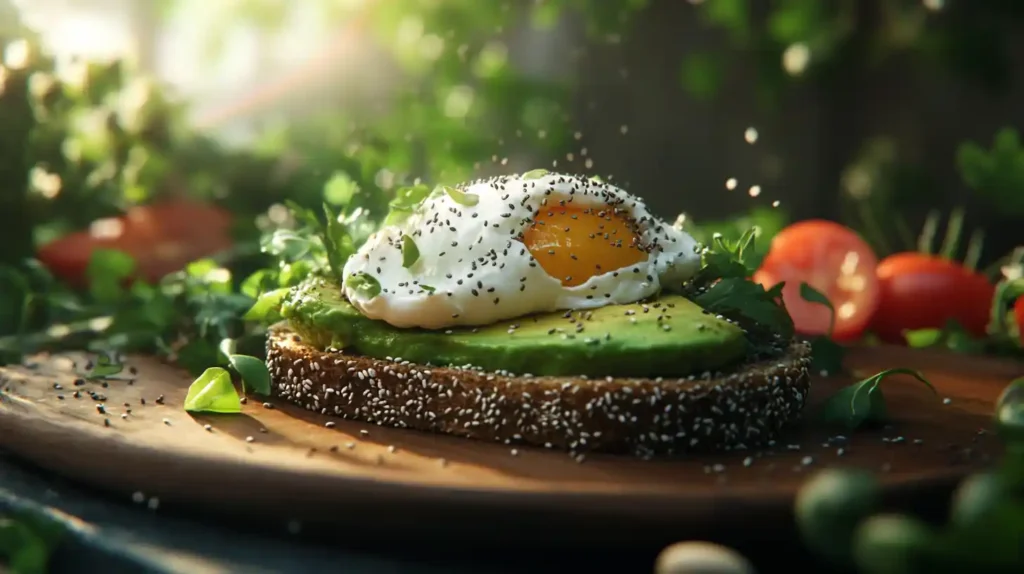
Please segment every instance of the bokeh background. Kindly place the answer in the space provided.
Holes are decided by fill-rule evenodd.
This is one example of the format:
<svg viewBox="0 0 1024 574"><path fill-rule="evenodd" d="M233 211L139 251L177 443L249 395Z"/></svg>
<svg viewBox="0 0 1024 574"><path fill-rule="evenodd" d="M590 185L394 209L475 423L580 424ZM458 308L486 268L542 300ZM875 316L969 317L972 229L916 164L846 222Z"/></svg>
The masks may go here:
<svg viewBox="0 0 1024 574"><path fill-rule="evenodd" d="M1024 121L1020 75L1024 61L1024 1L1000 0L0 0L0 235L3 263L22 259L42 242L138 203L177 193L203 197L264 222L285 198L315 206L325 197L342 202L356 189L392 189L412 181L445 182L538 168L594 173L627 186L669 220L682 212L719 230L757 222L767 236L788 220L813 217L835 218L858 228L882 253L908 247L926 221L965 208L967 228L987 231L984 261L992 262L1024 239L1024 152L1014 129ZM256 225L239 225L239 236L256 238Z"/></svg>

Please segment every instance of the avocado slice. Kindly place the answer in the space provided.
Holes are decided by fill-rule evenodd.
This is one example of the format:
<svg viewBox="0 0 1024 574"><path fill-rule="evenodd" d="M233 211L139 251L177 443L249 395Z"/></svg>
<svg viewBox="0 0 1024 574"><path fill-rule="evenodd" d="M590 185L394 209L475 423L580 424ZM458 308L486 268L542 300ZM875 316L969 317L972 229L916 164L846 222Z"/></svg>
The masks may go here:
<svg viewBox="0 0 1024 574"><path fill-rule="evenodd" d="M740 328L703 310L685 297L669 295L644 303L608 306L592 310L539 314L478 328L459 327L443 331L397 328L361 315L342 295L338 285L319 278L292 289L282 303L281 314L308 343L321 348L334 347L376 358L394 358L421 364L479 367L487 371L544 376L680 377L718 370L745 359L748 342Z"/></svg>

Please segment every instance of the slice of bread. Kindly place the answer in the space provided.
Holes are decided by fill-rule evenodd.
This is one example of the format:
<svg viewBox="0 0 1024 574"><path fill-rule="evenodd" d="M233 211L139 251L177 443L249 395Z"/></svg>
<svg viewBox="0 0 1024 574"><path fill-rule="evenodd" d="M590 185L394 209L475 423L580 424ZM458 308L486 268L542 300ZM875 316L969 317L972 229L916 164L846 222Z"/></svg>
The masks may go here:
<svg viewBox="0 0 1024 574"><path fill-rule="evenodd" d="M741 365L734 372L702 375L683 379L651 379L518 376L510 373L489 373L469 368L440 367L412 364L399 358L378 359L311 347L292 331L280 326L271 329L267 344L267 359L274 395L314 412L386 426L429 431L509 444L529 444L578 452L597 451L646 455L718 451L760 445L776 437L779 430L799 418L809 387L810 347L804 342L793 342L780 358Z"/></svg>

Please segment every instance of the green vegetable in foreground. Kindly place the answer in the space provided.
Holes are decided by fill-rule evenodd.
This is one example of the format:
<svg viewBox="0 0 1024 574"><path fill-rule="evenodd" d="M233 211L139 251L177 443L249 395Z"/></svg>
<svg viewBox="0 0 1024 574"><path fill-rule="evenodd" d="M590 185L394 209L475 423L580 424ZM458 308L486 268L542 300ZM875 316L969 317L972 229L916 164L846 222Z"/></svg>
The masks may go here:
<svg viewBox="0 0 1024 574"><path fill-rule="evenodd" d="M420 259L420 254L414 239L408 235L403 235L401 244L402 262L403 267L408 268L413 266Z"/></svg>
<svg viewBox="0 0 1024 574"><path fill-rule="evenodd" d="M43 574L47 572L51 553L65 533L59 524L41 515L26 515L20 516L10 516L0 515L0 565L6 565L12 574Z"/></svg>
<svg viewBox="0 0 1024 574"><path fill-rule="evenodd" d="M444 186L443 189L452 199L454 201L460 205L470 207L477 205L479 202L479 195L468 193L461 191L454 187L450 186Z"/></svg>
<svg viewBox="0 0 1024 574"><path fill-rule="evenodd" d="M844 426L852 430L868 424L884 423L887 419L887 408L881 389L881 383L888 377L896 375L906 375L916 379L928 387L932 392L936 392L931 383L918 371L903 368L885 370L842 389L827 400L818 414L819 420L827 424Z"/></svg>
<svg viewBox="0 0 1024 574"><path fill-rule="evenodd" d="M198 413L241 413L241 400L231 381L230 374L225 369L218 367L207 368L191 385L184 401L184 411Z"/></svg>
<svg viewBox="0 0 1024 574"><path fill-rule="evenodd" d="M837 566L848 564L851 558L850 546L858 525L881 506L881 485L873 474L864 470L853 470L829 469L818 473L804 484L797 495L794 512L801 539L808 548Z"/></svg>

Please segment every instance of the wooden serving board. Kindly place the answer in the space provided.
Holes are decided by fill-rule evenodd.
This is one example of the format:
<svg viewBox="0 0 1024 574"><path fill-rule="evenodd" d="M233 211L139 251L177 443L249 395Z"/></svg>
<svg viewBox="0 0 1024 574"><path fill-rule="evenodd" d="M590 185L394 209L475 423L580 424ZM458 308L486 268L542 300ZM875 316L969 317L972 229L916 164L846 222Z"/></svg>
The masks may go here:
<svg viewBox="0 0 1024 574"><path fill-rule="evenodd" d="M669 540L746 528L772 528L788 518L796 488L815 470L833 466L856 466L880 471L891 496L900 499L948 490L965 474L986 464L999 453L999 443L989 430L995 399L1010 380L1024 374L1024 364L897 348L855 348L847 358L854 373L865 376L892 366L918 368L937 386L938 397L911 380L888 379L883 387L894 422L889 427L836 438L836 432L806 424L768 450L672 460L643 460L598 454L577 460L562 452L494 444L331 419L282 404L248 401L241 415L188 415L181 407L191 376L145 356L130 359L136 380L76 383L74 364L86 364L86 355L39 357L28 367L9 367L0 371L0 447L52 471L150 506L186 505L223 513L293 524L344 526L388 535L500 537L512 545L528 540L622 544L652 535ZM814 382L808 411L851 379L818 377Z"/></svg>

